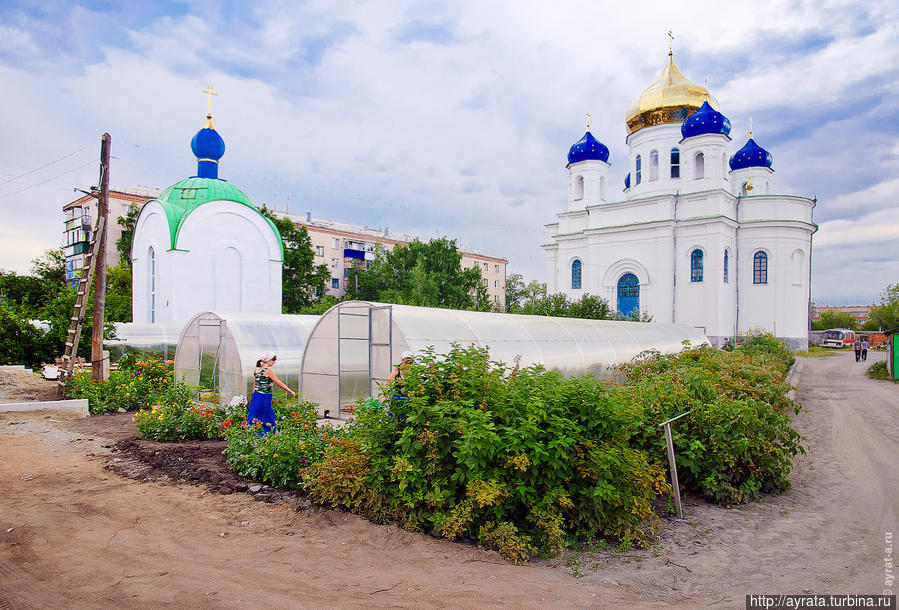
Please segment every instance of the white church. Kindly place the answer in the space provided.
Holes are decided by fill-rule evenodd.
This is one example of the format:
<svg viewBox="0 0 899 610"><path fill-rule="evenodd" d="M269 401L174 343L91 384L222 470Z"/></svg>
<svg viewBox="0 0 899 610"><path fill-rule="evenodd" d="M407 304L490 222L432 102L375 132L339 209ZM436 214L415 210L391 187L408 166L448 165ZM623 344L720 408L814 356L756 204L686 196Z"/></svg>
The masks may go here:
<svg viewBox="0 0 899 610"><path fill-rule="evenodd" d="M773 156L754 141L750 125L748 142L731 155L731 125L707 89L688 80L674 64L672 52L659 78L629 104L625 113L630 163L622 200L609 200L609 150L588 131L568 152L569 189L567 210L556 214L557 221L547 225L549 240L545 245L549 293L562 292L575 299L587 293L603 297L622 315L649 314L655 322L675 322L703 328L710 341L719 347L738 334L760 328L774 333L794 349L807 349L810 296L811 235L818 229L813 220L814 199L775 193Z"/></svg>
<svg viewBox="0 0 899 610"><path fill-rule="evenodd" d="M198 160L197 175L180 181L166 189L156 198L147 202L140 211L135 228L132 248L133 276L132 304L134 323L184 323L200 311L250 312L281 314L283 246L279 232L272 222L261 214L248 197L234 185L218 177L218 164L225 151L224 141L214 128L210 111L205 126L192 138L191 147Z"/></svg>

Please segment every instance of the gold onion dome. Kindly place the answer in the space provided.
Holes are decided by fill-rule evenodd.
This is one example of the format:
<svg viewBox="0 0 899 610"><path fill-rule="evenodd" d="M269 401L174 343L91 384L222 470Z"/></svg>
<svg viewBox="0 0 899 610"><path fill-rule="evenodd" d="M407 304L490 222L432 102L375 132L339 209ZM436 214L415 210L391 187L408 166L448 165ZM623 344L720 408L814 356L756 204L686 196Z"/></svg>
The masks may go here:
<svg viewBox="0 0 899 610"><path fill-rule="evenodd" d="M711 96L707 88L692 82L684 76L674 63L672 53L669 53L668 63L656 80L637 97L628 104L626 112L626 122L628 135L642 128L665 123L681 123L702 106L703 102L708 101L712 108L720 111L717 100Z"/></svg>

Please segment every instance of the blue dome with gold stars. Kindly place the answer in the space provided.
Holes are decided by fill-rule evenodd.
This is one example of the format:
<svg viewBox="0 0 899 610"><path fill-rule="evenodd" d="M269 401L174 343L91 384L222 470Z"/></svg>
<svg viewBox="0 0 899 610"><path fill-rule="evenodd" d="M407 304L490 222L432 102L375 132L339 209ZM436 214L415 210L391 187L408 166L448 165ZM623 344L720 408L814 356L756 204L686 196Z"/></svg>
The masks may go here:
<svg viewBox="0 0 899 610"><path fill-rule="evenodd" d="M756 143L751 136L747 143L736 153L731 158L729 162L731 170L737 170L752 167L764 167L771 168L773 163L773 158L771 154Z"/></svg>
<svg viewBox="0 0 899 610"><path fill-rule="evenodd" d="M570 164L588 160L599 160L604 162L608 162L609 154L609 149L602 143L595 138L589 130L588 130L583 137L571 146L568 155L568 163Z"/></svg>
<svg viewBox="0 0 899 610"><path fill-rule="evenodd" d="M687 118L684 122L681 128L682 135L684 139L705 134L718 134L729 135L731 128L731 124L728 118L721 113L712 108L706 100L699 109Z"/></svg>

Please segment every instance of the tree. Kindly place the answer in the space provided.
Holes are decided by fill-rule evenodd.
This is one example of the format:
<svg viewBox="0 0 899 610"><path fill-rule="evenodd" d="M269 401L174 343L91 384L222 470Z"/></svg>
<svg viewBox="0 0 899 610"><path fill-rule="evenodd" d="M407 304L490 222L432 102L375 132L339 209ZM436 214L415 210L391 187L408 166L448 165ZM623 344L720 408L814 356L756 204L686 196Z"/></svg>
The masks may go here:
<svg viewBox="0 0 899 610"><path fill-rule="evenodd" d="M441 238L423 242L416 240L406 245L399 245L390 251L378 247L373 261L368 261L367 268L363 261L349 270L347 280L347 298L442 308L489 310L491 305L479 267L461 268L461 256L454 240Z"/></svg>
<svg viewBox="0 0 899 610"><path fill-rule="evenodd" d="M326 284L330 277L330 272L326 264L314 265L314 253L306 227L296 225L288 219L279 217L265 207L259 211L274 223L280 234L284 248L284 260L282 268L282 313L295 313L314 304L324 293Z"/></svg>
<svg viewBox="0 0 899 610"><path fill-rule="evenodd" d="M847 312L841 312L833 310L823 310L820 315L819 321L812 323L813 330L824 330L838 328L853 330L857 328L857 320Z"/></svg>
<svg viewBox="0 0 899 610"><path fill-rule="evenodd" d="M889 284L882 292L880 296L880 303L872 308L870 320L876 324L877 328L885 330L892 329L899 327L899 283L895 284Z"/></svg>
<svg viewBox="0 0 899 610"><path fill-rule="evenodd" d="M535 280L531 280L525 289L528 302L531 306L536 306L538 300L547 296L547 287L545 283L540 283Z"/></svg>
<svg viewBox="0 0 899 610"><path fill-rule="evenodd" d="M132 321L132 271L130 266L123 257L115 267L107 267L106 286L105 316L107 322L119 322L126 323Z"/></svg>
<svg viewBox="0 0 899 610"><path fill-rule="evenodd" d="M527 298L526 288L521 274L514 273L507 276L506 282L505 294L506 312L516 312L523 304Z"/></svg>
<svg viewBox="0 0 899 610"><path fill-rule="evenodd" d="M131 255L134 233L138 216L142 207L132 203L126 215L117 218L117 222L122 228L122 234L116 242L116 247L120 256L120 260L124 262L126 267L130 270L132 266Z"/></svg>

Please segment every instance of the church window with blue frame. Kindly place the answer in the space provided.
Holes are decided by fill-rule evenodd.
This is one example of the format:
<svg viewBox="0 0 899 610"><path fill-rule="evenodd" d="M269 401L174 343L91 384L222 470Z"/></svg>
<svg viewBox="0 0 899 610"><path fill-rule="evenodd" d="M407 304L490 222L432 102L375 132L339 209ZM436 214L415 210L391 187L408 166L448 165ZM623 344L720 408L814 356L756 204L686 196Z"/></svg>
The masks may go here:
<svg viewBox="0 0 899 610"><path fill-rule="evenodd" d="M768 258L766 252L760 251L755 253L753 260L753 284L767 284L768 282L767 276L768 264Z"/></svg>
<svg viewBox="0 0 899 610"><path fill-rule="evenodd" d="M670 156L670 178L680 178L680 153L679 149L675 147L671 149Z"/></svg>
<svg viewBox="0 0 899 610"><path fill-rule="evenodd" d="M635 178L635 185L640 184L642 175L642 160L640 155L636 155Z"/></svg>
<svg viewBox="0 0 899 610"><path fill-rule="evenodd" d="M649 181L657 181L659 174L659 152L653 149L650 154Z"/></svg>
<svg viewBox="0 0 899 610"><path fill-rule="evenodd" d="M703 282L703 251L697 248L692 251L691 256L691 282Z"/></svg>
<svg viewBox="0 0 899 610"><path fill-rule="evenodd" d="M633 273L626 273L619 278L617 286L617 310L620 315L625 316L630 316L635 312L639 312L639 301L640 287L638 278Z"/></svg>
<svg viewBox="0 0 899 610"><path fill-rule="evenodd" d="M724 249L723 272L723 279L724 283L729 283L729 253L728 249Z"/></svg>
<svg viewBox="0 0 899 610"><path fill-rule="evenodd" d="M571 265L571 289L582 289L582 262L576 258Z"/></svg>

